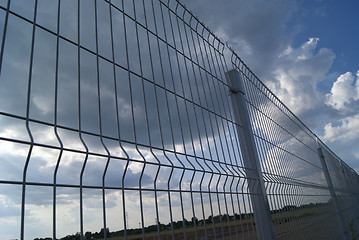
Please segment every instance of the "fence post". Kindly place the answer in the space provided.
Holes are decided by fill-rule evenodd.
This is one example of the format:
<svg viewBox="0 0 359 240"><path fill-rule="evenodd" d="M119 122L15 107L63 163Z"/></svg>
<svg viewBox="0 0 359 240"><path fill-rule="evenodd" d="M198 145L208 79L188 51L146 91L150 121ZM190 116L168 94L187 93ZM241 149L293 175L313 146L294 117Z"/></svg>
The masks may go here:
<svg viewBox="0 0 359 240"><path fill-rule="evenodd" d="M346 229L345 224L343 216L339 206L338 199L335 192L331 178L329 172L322 149L318 143L318 147L317 150L321 163L322 167L330 193L335 212L341 231L343 234L343 239L345 240L349 240L347 228Z"/></svg>
<svg viewBox="0 0 359 240"><path fill-rule="evenodd" d="M232 107L232 111L236 127L242 153L245 170L248 180L248 186L252 203L257 232L259 239L267 240L274 239L274 229L268 201L266 194L264 182L257 150L253 134L248 111L246 103L244 90L241 82L241 78L237 70L233 69L225 73L226 79L230 89Z"/></svg>

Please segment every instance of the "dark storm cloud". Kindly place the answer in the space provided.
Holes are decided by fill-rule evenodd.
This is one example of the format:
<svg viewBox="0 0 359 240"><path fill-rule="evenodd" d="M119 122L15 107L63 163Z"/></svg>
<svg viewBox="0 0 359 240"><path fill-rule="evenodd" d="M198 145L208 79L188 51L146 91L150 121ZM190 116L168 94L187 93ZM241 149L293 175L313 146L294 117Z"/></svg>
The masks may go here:
<svg viewBox="0 0 359 240"><path fill-rule="evenodd" d="M178 47L184 51L180 55L151 33L147 42L147 34L142 27L137 26L139 36L137 38L136 28L131 19L126 16L124 22L120 11L113 10L112 20L114 25L114 50L115 70L112 62L109 12L107 2L97 1L98 54L102 57L98 58L92 53L97 51L94 16L95 6L91 3L80 5L80 45L90 50L79 49L73 43L60 38L58 43L55 35L38 27L35 28L33 58L31 58L32 25L10 13L0 80L1 92L1 111L22 117L26 117L28 88L30 89L29 118L47 122L49 126L30 122L29 128L35 143L55 146L54 150L36 145L32 150L26 175L26 181L49 183L53 182L57 161L60 165L55 176L58 184L79 184L81 171L84 166L86 147L90 153L102 154L102 157L89 155L84 170L83 185L101 186L109 151L112 156L133 159L144 162L140 153L145 154L149 161L158 161L163 164L214 171L228 171L220 167L208 166L203 161L192 158L164 157L164 152L155 154L159 160L154 160L154 156L148 156L149 149L145 147L140 151L135 144L124 144L120 147L117 138L129 142L138 143L204 157L228 161L228 148L225 143L233 138L233 126L221 117L231 119L227 88L215 78L223 79L222 69L216 60L206 61L206 56L215 59L220 57L216 51L205 44L204 40L181 22L173 21L171 27L167 17L164 22L166 27L166 36L161 15L155 16L159 35L173 46L176 42ZM167 188L171 169L163 166L155 180L156 168L139 162L137 168L129 167L126 173L125 187L137 187L141 179L141 185L153 187L154 182L161 188ZM22 180L25 161L29 152L29 147L23 144L20 151L15 153L5 152L1 158L8 172L2 176L7 179ZM61 1L60 24L60 35L76 43L77 39L77 5L71 6L69 1ZM2 116L2 137L29 141L30 137L25 127L25 121ZM126 161L111 158L105 180L106 186L121 187L124 170ZM57 6L40 0L39 5L37 23L51 31L56 31L56 19L49 12L56 12ZM11 6L12 10L25 15L27 19L32 20L31 1L22 6L15 4ZM203 175L187 170L182 181L186 185L194 179L199 182ZM171 186L178 185L182 170L177 169L170 182ZM181 34L182 42L178 40L179 35L174 39L169 27L183 28ZM74 130L66 130L61 127L56 130L60 140L56 137L54 129L51 125L55 123L55 111L57 124ZM84 153L75 153L65 150L59 160L61 144L66 149L73 149ZM39 200L43 194L38 193L38 198L31 203L43 204ZM143 17L140 12L137 20L144 24ZM47 22L43 20L49 15L53 17ZM89 133L77 134L81 125L81 130ZM29 61L33 63L30 76ZM100 133L106 138L101 143ZM155 11L160 11L159 5L155 5ZM126 29L127 40L123 37ZM165 10L164 17L169 14ZM145 173L140 177L142 169ZM132 73L128 74L127 67Z"/></svg>
<svg viewBox="0 0 359 240"><path fill-rule="evenodd" d="M99 121L101 116L101 126L103 135L116 138L118 130L117 116L119 120L121 139L147 144L150 133L152 145L161 146L163 141L166 146L191 141L191 137L195 141L205 136L203 127L198 128L198 124L207 128L217 120L211 113L209 118L207 111L193 105L182 98L193 101L218 114L229 117L229 108L219 103L220 99L228 100L227 91L223 85L219 84L209 75L181 55L176 56L176 52L150 34L150 44L142 28L138 27L140 35L138 39L129 18L125 18L129 60L127 64L125 46L115 51L115 62L137 74L143 73L147 81L116 66L114 74L111 60L109 36L110 27L106 6L101 0L98 7L98 38L99 54L107 59L97 59L95 55L81 49L79 60L76 46L62 39L59 40L58 72L58 84L55 90L56 46L56 36L36 27L31 86L29 84L29 65L30 61L32 26L11 15L7 34L1 85L3 90L3 110L24 117L26 110L27 89L31 87L29 117L49 122L54 122L55 93L57 96L57 124L77 129L79 125L79 117L81 117L81 130L99 134L100 130ZM61 7L60 34L76 42L77 40L75 21L70 23L62 22L74 18L65 1ZM81 18L81 45L95 52L93 41L85 39L94 39L94 24ZM114 23L120 31L114 38L115 42L123 42L124 33L122 17L114 16ZM150 68L148 48L138 49L142 42L151 47L152 64L160 63L162 65L154 65L154 73ZM94 9L89 5L80 6L81 10L87 13ZM180 95L176 97L172 93L164 91L161 86L166 86L170 91L174 91ZM209 138L213 138L213 130L208 130L206 134ZM162 138L157 125L161 120L162 128ZM219 126L218 133L223 135L223 127ZM138 65L140 55L143 62L142 66ZM160 86L154 87L151 81L157 82ZM177 133L181 127L184 135ZM145 100L152 103L145 106ZM118 105L118 110L116 113L116 100ZM212 71L219 66L212 66ZM84 14L84 18L92 18ZM99 103L101 108L101 115L99 111ZM193 135L188 134L190 129ZM80 100L80 110L78 106Z"/></svg>
<svg viewBox="0 0 359 240"><path fill-rule="evenodd" d="M286 23L290 20L292 15L296 10L296 4L292 1L284 1L280 0L270 1L253 1L243 0L239 1L235 0L227 1L225 3L216 1L191 1L183 0L182 2L188 6L198 17L224 41L228 42L261 79L266 79L265 75L271 67L273 56L277 55L286 48L292 39L293 34L286 29Z"/></svg>

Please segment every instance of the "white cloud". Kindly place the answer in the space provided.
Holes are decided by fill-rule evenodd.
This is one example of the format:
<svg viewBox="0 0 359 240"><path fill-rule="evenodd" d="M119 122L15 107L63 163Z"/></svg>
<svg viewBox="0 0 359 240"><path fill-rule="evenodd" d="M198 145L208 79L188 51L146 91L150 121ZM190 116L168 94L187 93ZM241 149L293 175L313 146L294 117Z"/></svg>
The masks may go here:
<svg viewBox="0 0 359 240"><path fill-rule="evenodd" d="M309 111L315 111L323 105L323 94L317 91L317 84L324 79L330 68L335 57L335 54L330 49L322 48L317 52L315 52L319 39L317 38L311 38L299 47L294 49L290 46L279 55L276 62L276 66L273 70L273 79L267 83L274 92L295 114L299 115Z"/></svg>
<svg viewBox="0 0 359 240"><path fill-rule="evenodd" d="M329 147L333 151L350 166L358 172L359 170L358 163L359 157L359 153L357 148L359 140L359 114L344 118L340 120L335 124L331 122L325 125L324 130L324 134L320 137Z"/></svg>
<svg viewBox="0 0 359 240"><path fill-rule="evenodd" d="M350 72L346 72L346 73L341 75L333 85L331 91L331 92L326 95L326 104L331 106L335 109L340 110L344 110L348 107L350 107L350 103L354 101L359 100L359 70L356 74L357 79L355 80L355 76ZM356 84L355 85L353 84L356 80Z"/></svg>
<svg viewBox="0 0 359 240"><path fill-rule="evenodd" d="M281 58L282 57L286 57L286 56L295 61L295 60L299 61L308 59L312 57L313 55L313 51L317 46L318 43L320 39L318 38L309 38L309 40L301 45L299 48L295 49L294 49L290 46L282 53L278 56Z"/></svg>
<svg viewBox="0 0 359 240"><path fill-rule="evenodd" d="M354 140L359 140L359 114L356 115L352 117L348 117L341 120L340 119L340 124L337 126L333 126L333 124L331 123L326 124L324 128L324 133L323 140L329 142L338 142L347 143Z"/></svg>

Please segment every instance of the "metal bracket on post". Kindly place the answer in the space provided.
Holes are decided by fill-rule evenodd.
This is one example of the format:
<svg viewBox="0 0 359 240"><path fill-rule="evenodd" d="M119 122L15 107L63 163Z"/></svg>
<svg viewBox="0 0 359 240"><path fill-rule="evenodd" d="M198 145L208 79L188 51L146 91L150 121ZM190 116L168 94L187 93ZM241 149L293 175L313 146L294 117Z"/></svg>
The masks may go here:
<svg viewBox="0 0 359 240"><path fill-rule="evenodd" d="M338 222L339 225L343 234L343 240L349 240L348 233L347 228L346 230L344 219L341 211L339 206L338 199L335 192L331 178L329 172L322 149L318 142L318 146L317 150L321 163L322 167L330 193L334 208L335 212Z"/></svg>
<svg viewBox="0 0 359 240"><path fill-rule="evenodd" d="M240 144L245 170L248 180L248 185L256 224L256 228L259 239L266 240L274 239L274 229L264 183L263 176L261 170L260 163L252 129L243 89L240 76L237 70L234 69L225 73L226 79L229 86L232 106L232 111Z"/></svg>

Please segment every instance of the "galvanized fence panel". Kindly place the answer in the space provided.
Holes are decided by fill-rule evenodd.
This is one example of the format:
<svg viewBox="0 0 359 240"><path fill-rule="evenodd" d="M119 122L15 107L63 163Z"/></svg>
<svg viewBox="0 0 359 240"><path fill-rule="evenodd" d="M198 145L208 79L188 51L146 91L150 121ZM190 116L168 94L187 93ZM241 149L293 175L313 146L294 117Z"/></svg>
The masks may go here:
<svg viewBox="0 0 359 240"><path fill-rule="evenodd" d="M358 186L356 182L357 176L356 172L349 167L340 159L324 145L321 148L322 156L327 166L329 175L332 182L332 187L336 196L331 199L335 201L338 206L339 211L339 218L344 229L348 236L347 240L348 239L354 239L358 237L358 223L359 217L358 206Z"/></svg>
<svg viewBox="0 0 359 240"><path fill-rule="evenodd" d="M324 177L321 163L317 153L317 142L316 137L252 72L247 67L233 51L231 59L233 68L240 72L252 124L253 132L261 162L262 172L268 198L272 212L272 217L277 237L281 239L338 239L341 234L337 226L327 182Z"/></svg>
<svg viewBox="0 0 359 240"><path fill-rule="evenodd" d="M263 239L263 227L275 230L274 237L284 239L313 239L342 236L334 218L335 212L321 163L316 151L316 136L280 102L235 54L178 1L142 0L95 0L91 1L53 0L0 1L0 239L7 239L128 239ZM334 155L327 151L328 158L335 156L328 166L340 207L350 232L356 231L355 215L351 210L358 201L358 175ZM233 105L233 92L224 75L234 67L241 77L248 121L240 123L236 116L244 111ZM257 156L257 166L252 165L246 156L249 151L242 134L247 131ZM268 219L258 210L257 198L268 211Z"/></svg>

